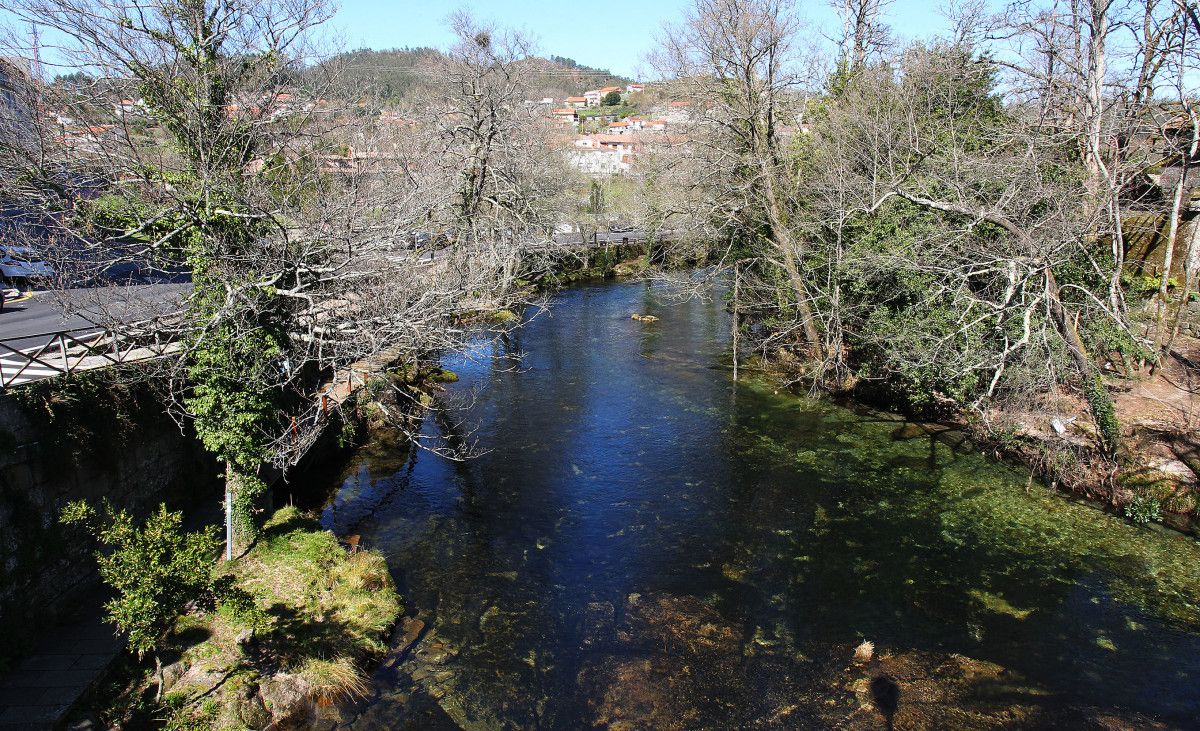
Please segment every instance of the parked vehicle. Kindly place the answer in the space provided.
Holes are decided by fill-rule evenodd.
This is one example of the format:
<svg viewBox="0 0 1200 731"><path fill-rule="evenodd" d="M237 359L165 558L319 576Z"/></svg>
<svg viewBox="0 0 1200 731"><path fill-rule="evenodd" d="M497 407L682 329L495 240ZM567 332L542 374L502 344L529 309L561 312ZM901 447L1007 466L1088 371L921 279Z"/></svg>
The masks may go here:
<svg viewBox="0 0 1200 731"><path fill-rule="evenodd" d="M20 290L10 287L0 287L0 311L3 311L6 301L10 301L19 298L21 294Z"/></svg>
<svg viewBox="0 0 1200 731"><path fill-rule="evenodd" d="M0 247L0 275L7 284L22 283L29 284L53 279L56 274L55 269L48 263L37 258L35 252L28 247L16 246Z"/></svg>

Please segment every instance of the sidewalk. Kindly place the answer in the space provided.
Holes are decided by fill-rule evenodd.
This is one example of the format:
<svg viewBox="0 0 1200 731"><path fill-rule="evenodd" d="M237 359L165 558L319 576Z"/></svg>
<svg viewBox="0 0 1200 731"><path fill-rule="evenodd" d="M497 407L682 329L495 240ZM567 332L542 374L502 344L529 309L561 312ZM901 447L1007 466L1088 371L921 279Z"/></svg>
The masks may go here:
<svg viewBox="0 0 1200 731"><path fill-rule="evenodd" d="M117 656L122 646L121 640L115 636L112 626L103 622L98 598L94 601L83 602L80 612L42 637L35 652L12 670L0 675L0 731L14 731L18 729L52 729L99 678Z"/></svg>

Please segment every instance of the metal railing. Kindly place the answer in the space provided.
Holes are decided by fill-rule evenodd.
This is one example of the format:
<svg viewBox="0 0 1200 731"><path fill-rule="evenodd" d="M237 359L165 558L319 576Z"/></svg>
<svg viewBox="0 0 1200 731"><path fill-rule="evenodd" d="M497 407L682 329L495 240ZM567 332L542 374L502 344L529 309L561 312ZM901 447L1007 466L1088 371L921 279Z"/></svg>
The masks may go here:
<svg viewBox="0 0 1200 731"><path fill-rule="evenodd" d="M0 341L0 390L81 371L133 362L160 358L178 349L175 331L164 327L161 317L116 327L91 326L59 331L19 335Z"/></svg>

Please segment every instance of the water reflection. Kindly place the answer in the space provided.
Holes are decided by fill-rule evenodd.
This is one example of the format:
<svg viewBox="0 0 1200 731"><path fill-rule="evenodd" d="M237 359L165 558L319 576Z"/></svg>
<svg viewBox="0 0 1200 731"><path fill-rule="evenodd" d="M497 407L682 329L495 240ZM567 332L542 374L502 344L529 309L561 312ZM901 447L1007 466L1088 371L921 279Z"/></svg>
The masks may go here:
<svg viewBox="0 0 1200 731"><path fill-rule="evenodd" d="M796 398L751 379L735 386L722 366L729 325L719 300L671 302L643 284L584 286L564 292L552 312L513 336L510 346L524 354L520 370L480 357L451 359L459 392L480 391L468 414L485 453L465 466L404 448L370 445L353 461L324 515L327 525L385 551L425 627L422 642L377 676L377 696L345 714L357 728L571 728L625 725L630 728L883 727L888 683L896 684L896 726L1064 725L1111 713L1135 726L1151 716L1184 726L1200 722L1199 550L1192 540L1140 530L1046 492L1015 472L949 446L955 436L923 433L910 440L892 417ZM866 638L879 648L871 662L853 662L853 648ZM651 324L629 320L634 311L661 318Z"/></svg>

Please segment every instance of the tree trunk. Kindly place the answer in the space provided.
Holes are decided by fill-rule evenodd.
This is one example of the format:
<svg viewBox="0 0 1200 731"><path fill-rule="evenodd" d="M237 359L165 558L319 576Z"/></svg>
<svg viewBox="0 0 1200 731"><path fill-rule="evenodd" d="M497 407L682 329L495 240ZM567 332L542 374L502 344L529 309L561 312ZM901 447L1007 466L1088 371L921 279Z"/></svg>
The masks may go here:
<svg viewBox="0 0 1200 731"><path fill-rule="evenodd" d="M1200 214L1192 218L1185 254L1185 261L1183 290L1176 310L1172 332L1165 346L1165 350L1169 351L1180 330L1191 294L1197 290L1193 287L1200 261Z"/></svg>
<svg viewBox="0 0 1200 731"><path fill-rule="evenodd" d="M1169 287L1171 270L1174 264L1174 255L1181 217L1183 199L1186 188L1185 183L1189 166L1186 153L1181 160L1181 176L1175 187L1169 216L1168 231L1164 247L1163 271L1160 278L1156 316L1155 353L1161 355L1165 338L1166 317L1169 303Z"/></svg>
<svg viewBox="0 0 1200 731"><path fill-rule="evenodd" d="M732 347L733 369L733 380L738 381L738 364L739 308L740 271L738 266L735 262L734 269L734 285L732 299L732 322L731 331Z"/></svg>
<svg viewBox="0 0 1200 731"><path fill-rule="evenodd" d="M1058 285L1051 269L1045 268L1046 290L1052 317L1059 332L1066 344L1082 380L1093 421L1101 438L1101 445L1109 455L1114 455L1119 447L1119 435L1111 398L1108 394L1075 326L1073 318L1062 303Z"/></svg>
<svg viewBox="0 0 1200 731"><path fill-rule="evenodd" d="M783 265L796 296L797 304L805 337L812 350L812 355L819 359L824 357L820 334L817 328L808 293L808 288L799 269L793 238L789 229L776 189L773 171L770 164L762 157L767 153L759 150L760 166L764 180L764 191L767 203L766 210L771 228L771 238L773 244L782 257Z"/></svg>

